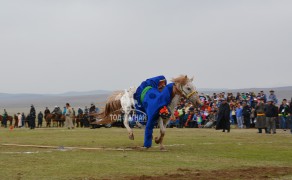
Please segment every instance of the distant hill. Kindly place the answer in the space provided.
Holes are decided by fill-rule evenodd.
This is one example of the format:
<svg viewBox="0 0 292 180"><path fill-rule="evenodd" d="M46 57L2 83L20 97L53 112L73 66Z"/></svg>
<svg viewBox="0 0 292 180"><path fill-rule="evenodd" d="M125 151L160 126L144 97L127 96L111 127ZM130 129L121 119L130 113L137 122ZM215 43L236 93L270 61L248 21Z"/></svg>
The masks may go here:
<svg viewBox="0 0 292 180"><path fill-rule="evenodd" d="M52 110L55 105L62 107L68 102L74 107L81 107L90 106L91 103L95 103L97 107L103 108L104 104L111 92L109 91L97 90L99 91L77 92L70 92L59 94L16 94L0 93L0 114L4 108L11 110L9 112L15 113L19 111L23 112L28 112L31 104L35 106L37 110L42 110L46 107L48 107Z"/></svg>
<svg viewBox="0 0 292 180"><path fill-rule="evenodd" d="M106 94L110 94L111 92L112 91L102 90L94 90L94 91L78 92L75 91L63 93L64 94L58 94L61 96L80 96L93 95Z"/></svg>

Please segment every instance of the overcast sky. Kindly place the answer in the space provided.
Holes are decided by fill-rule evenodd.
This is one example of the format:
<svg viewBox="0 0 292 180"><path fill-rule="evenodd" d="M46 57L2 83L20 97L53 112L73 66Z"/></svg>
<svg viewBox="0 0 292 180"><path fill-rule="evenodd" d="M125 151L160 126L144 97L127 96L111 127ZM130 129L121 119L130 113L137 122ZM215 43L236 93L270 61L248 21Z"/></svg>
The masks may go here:
<svg viewBox="0 0 292 180"><path fill-rule="evenodd" d="M165 75L168 79L183 74L195 77L195 84L197 88L238 88L283 86L292 85L292 0L161 0L34 0L0 0L0 92L13 93L57 93L71 91L84 91L101 89L110 90L122 89L135 85L139 85L144 79L158 75Z"/></svg>

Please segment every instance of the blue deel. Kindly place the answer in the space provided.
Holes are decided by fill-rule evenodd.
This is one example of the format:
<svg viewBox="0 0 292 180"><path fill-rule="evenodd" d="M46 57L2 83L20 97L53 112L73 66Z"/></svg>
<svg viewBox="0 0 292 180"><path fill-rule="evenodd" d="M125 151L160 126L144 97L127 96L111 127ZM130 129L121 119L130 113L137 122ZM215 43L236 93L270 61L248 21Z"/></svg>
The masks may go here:
<svg viewBox="0 0 292 180"><path fill-rule="evenodd" d="M161 80L165 80L167 85L167 83L166 79L162 74L161 76L157 76L157 77L150 78L142 82L141 84L137 89L134 95L135 103L135 107L137 110L145 112L144 108L142 106L142 102L140 101L141 97L141 95L143 91L147 86L151 86L153 88L158 89L159 83Z"/></svg>
<svg viewBox="0 0 292 180"><path fill-rule="evenodd" d="M150 89L146 94L144 99L142 103L142 105L147 115L147 122L145 130L144 145L144 147L148 148L152 146L152 140L153 128L159 117L159 112L162 107L167 106L171 103L171 97L173 89L173 83L169 83L162 91L163 92L159 92L159 90L155 88Z"/></svg>

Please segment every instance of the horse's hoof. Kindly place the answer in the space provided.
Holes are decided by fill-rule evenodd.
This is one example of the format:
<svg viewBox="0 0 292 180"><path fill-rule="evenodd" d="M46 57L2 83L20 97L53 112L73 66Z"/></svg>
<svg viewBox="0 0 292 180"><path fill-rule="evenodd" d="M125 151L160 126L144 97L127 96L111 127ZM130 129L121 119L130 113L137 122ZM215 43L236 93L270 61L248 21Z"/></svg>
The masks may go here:
<svg viewBox="0 0 292 180"><path fill-rule="evenodd" d="M160 146L160 151L166 151L165 147L164 146Z"/></svg>
<svg viewBox="0 0 292 180"><path fill-rule="evenodd" d="M134 134L130 134L129 137L130 140L134 140Z"/></svg>
<svg viewBox="0 0 292 180"><path fill-rule="evenodd" d="M157 137L155 137L155 143L158 144L160 143L160 139Z"/></svg>

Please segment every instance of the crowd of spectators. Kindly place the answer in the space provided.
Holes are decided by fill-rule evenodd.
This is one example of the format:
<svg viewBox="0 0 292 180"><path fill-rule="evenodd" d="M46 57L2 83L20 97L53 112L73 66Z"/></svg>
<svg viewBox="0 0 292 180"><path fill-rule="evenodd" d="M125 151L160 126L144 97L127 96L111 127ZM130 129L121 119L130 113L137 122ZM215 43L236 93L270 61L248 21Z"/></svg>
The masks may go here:
<svg viewBox="0 0 292 180"><path fill-rule="evenodd" d="M198 107L194 107L191 102L189 102L185 99L182 98L175 111L174 114L175 117L170 122L168 126L173 127L175 126L179 128L208 128L215 127L217 122L218 115L220 107L223 101L227 101L230 108L230 124L237 128L258 128L260 133L262 132L261 129L265 129L266 133L270 133L271 129L275 134L277 132L273 129L279 128L285 130L291 127L291 123L292 105L290 100L288 103L287 99L283 99L282 103L278 105L278 99L273 90L271 90L269 95L266 95L263 90L257 94L253 92L241 93L235 93L237 94L223 92L219 93L214 93L213 95L203 94L205 93L200 94L202 105ZM268 132L268 124L266 119L268 115L269 107L270 102L277 111L277 113L272 114L273 118L272 121L274 121L275 125L272 124L273 128L272 126ZM265 117L265 122L258 126L257 125L257 119L261 119L262 116ZM260 105L264 105L261 112ZM292 134L292 128L291 131Z"/></svg>
<svg viewBox="0 0 292 180"><path fill-rule="evenodd" d="M283 99L281 103L279 104L277 97L272 89L269 95L267 95L262 91L257 94L253 92L241 93L235 93L237 94L223 92L210 95L202 93L200 95L201 105L197 106L193 106L193 104L184 98L181 99L175 110L174 115L168 125L168 127L187 128L215 128L218 123L218 115L220 115L220 108L222 104L227 104L228 112L228 117L224 117L228 122L231 125L235 128L243 129L256 128L258 129L258 133L262 133L262 129L267 133L276 133L276 129L282 129L285 131L290 128L292 134L292 100ZM21 127L25 126L25 119L28 123L30 128L32 129L36 127L42 127L43 120L50 113L56 114L56 117L66 114L67 107L64 108L63 113L57 105L51 113L47 107L43 114L41 111L37 115L33 105L32 104L30 112L27 117L23 114L25 113L14 115L16 121L18 121L18 126L16 122L15 127ZM85 107L84 111L79 107L77 111L77 116L75 116L74 108L72 108L72 112L73 122L75 122L75 118L82 114L96 113L98 110L92 102L90 109ZM2 127L7 127L8 113L4 110L1 123ZM84 118L88 119L88 125L95 120L89 116L81 116ZM37 126L34 124L37 117ZM230 128L227 128L229 133ZM13 124L11 120L10 125ZM92 128L96 128L93 125Z"/></svg>

